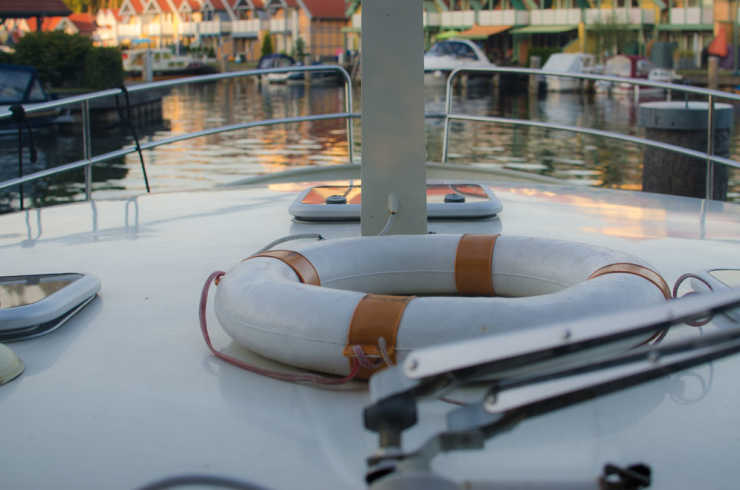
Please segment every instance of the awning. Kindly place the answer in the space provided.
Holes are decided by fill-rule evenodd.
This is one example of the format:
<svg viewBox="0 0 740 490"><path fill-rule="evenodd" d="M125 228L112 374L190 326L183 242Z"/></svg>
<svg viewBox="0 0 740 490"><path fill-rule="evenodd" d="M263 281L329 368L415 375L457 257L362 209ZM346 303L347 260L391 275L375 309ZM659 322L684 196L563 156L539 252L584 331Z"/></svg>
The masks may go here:
<svg viewBox="0 0 740 490"><path fill-rule="evenodd" d="M511 30L511 33L516 35L527 34L552 34L566 32L577 29L578 25L532 25L524 27Z"/></svg>
<svg viewBox="0 0 740 490"><path fill-rule="evenodd" d="M232 38L239 39L258 39L258 34L255 32L235 32L237 33L232 33Z"/></svg>
<svg viewBox="0 0 740 490"><path fill-rule="evenodd" d="M355 27L343 27L341 30L342 33L361 33L361 28Z"/></svg>
<svg viewBox="0 0 740 490"><path fill-rule="evenodd" d="M654 27L659 31L713 31L715 25L711 24L658 24Z"/></svg>
<svg viewBox="0 0 740 490"><path fill-rule="evenodd" d="M456 37L459 37L460 32L455 30L446 30L448 31L443 31L435 35L434 37L436 41L444 40Z"/></svg>
<svg viewBox="0 0 740 490"><path fill-rule="evenodd" d="M481 40L486 39L490 36L498 34L509 30L512 26L508 25L492 26L486 26L474 25L473 27L465 31L459 33L458 37L462 38L476 40Z"/></svg>

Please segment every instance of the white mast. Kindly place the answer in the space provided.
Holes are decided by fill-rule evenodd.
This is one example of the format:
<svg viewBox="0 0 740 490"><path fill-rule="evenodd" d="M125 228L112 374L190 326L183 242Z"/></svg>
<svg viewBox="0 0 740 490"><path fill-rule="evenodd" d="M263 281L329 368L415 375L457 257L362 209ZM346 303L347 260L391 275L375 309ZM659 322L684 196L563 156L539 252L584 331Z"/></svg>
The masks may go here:
<svg viewBox="0 0 740 490"><path fill-rule="evenodd" d="M383 229L391 212L397 212L388 232L394 234L426 234L426 190L424 123L423 57L424 47L422 13L422 0L362 0L362 174L362 235L378 235Z"/></svg>

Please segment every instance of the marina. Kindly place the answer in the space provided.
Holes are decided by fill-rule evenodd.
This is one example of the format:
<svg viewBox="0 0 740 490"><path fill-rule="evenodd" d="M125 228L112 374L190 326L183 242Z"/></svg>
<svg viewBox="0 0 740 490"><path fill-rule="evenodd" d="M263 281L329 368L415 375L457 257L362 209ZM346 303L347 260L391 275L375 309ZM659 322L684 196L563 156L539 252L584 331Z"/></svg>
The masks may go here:
<svg viewBox="0 0 740 490"><path fill-rule="evenodd" d="M6 420L0 452L3 486L15 490L55 488L164 490L185 488L415 490L620 490L694 488L735 489L740 420L740 228L738 94L674 84L672 71L645 78L608 76L590 70L594 59L558 64L557 70L503 66L434 66L444 73L425 84L424 44L438 33L458 49L470 44L521 61L554 39L567 51L609 38L603 14L635 25L612 42L679 39L683 61L702 62L698 51L713 21L704 14L725 14L702 1L697 11L647 1L634 8L560 2L552 8L518 2L387 0L124 0L107 39L150 37L157 46L181 38L212 51L222 64L221 73L120 85L117 48L99 48L78 37L52 32L44 49L67 42L95 62L56 78L66 97L0 110L0 120L18 128L0 143L0 412ZM358 58L361 71L312 59L291 66L227 71L228 51L252 60L255 46L289 49L306 32L305 48L314 54L347 40L362 41ZM727 44L724 30L710 45L710 76L716 73ZM28 120L49 110L61 114L53 127L31 128ZM70 82L97 84L98 91L77 92ZM660 28L697 20L676 35ZM597 83L630 90L590 91ZM571 80L543 91L556 76ZM645 59L631 54L631 68Z"/></svg>

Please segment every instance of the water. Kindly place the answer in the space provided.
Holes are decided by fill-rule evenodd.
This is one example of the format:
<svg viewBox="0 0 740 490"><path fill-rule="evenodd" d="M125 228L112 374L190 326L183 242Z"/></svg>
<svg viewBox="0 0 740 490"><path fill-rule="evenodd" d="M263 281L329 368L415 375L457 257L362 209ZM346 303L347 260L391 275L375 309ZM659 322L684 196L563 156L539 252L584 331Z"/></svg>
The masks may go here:
<svg viewBox="0 0 740 490"><path fill-rule="evenodd" d="M208 136L145 151L144 157L152 191L162 191L206 188L245 177L299 166L347 163L346 121L338 119L318 122L255 128ZM451 128L449 160L455 163L476 163L552 176L573 184L639 190L641 186L642 149L638 146L612 140L560 131L474 122L453 122ZM344 91L342 87L318 87L258 85L253 78L174 88L162 101L163 121L138 128L142 141L156 140L178 134L247 121L344 111ZM503 116L610 130L637 136L644 134L637 124L637 107L631 97L578 94L550 94L544 98L530 97L527 93L512 95L483 86L473 86L457 91L453 101L453 112L480 115ZM38 162L30 164L28 150L24 151L24 174L83 158L80 126L68 127L35 132ZM93 191L96 198L126 197L146 191L138 155L132 154L95 167L93 175ZM25 186L26 205L38 206L85 199L82 170L66 173ZM124 126L111 122L95 124L92 130L94 155L133 144L133 138ZM0 137L0 181L17 176L17 136ZM426 126L427 160L440 161L443 122L428 118ZM444 87L425 86L426 112L441 112L444 108ZM0 193L0 212L18 208L18 191ZM740 173L731 171L729 199L740 201ZM355 120L355 159L359 158L361 147L360 122ZM734 134L731 151L733 159L740 159L740 136ZM355 112L360 110L360 90L354 88Z"/></svg>

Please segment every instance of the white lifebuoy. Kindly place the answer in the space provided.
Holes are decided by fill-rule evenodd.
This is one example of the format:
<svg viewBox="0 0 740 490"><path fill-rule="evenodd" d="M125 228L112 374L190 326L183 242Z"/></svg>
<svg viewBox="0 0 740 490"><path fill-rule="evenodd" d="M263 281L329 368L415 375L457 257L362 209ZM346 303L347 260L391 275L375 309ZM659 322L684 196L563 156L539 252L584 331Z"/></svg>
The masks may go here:
<svg viewBox="0 0 740 490"><path fill-rule="evenodd" d="M223 276L217 288L214 307L219 321L236 342L268 358L297 367L334 374L347 374L349 367L348 359L359 346L367 356L378 357L378 337L383 337L388 354L399 362L412 349L458 340L502 333L605 312L621 310L659 302L671 297L665 281L638 258L609 249L573 242L518 236L450 235L400 235L326 240L292 251L273 251L244 260Z"/></svg>

